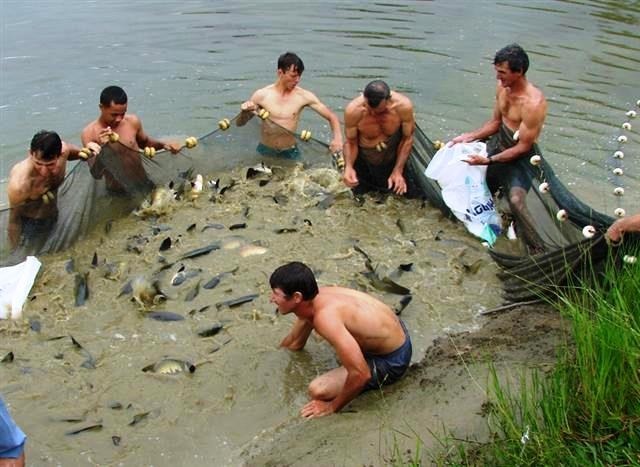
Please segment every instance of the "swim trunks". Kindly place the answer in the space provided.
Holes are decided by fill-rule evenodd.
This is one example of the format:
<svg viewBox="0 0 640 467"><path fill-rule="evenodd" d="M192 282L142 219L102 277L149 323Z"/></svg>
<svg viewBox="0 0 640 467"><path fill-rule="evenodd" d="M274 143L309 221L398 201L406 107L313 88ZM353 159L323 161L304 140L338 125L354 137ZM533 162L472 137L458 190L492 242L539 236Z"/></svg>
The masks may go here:
<svg viewBox="0 0 640 467"><path fill-rule="evenodd" d="M258 153L264 156L273 157L278 157L286 159L295 160L300 159L300 153L299 148L295 145L291 147L282 149L278 149L270 147L261 143L259 143L256 149Z"/></svg>
<svg viewBox="0 0 640 467"><path fill-rule="evenodd" d="M0 397L0 459L7 458L15 459L20 457L24 449L24 445L26 440L26 436L13 420L7 410L3 400Z"/></svg>
<svg viewBox="0 0 640 467"><path fill-rule="evenodd" d="M379 151L375 148L365 148L361 146L358 147L358 156L355 161L354 166L359 182L359 184L352 190L355 195L359 195L372 191L387 193L391 191L388 187L388 179L392 172L395 166L397 154L397 149L402 136L401 129L385 141L386 146L383 151ZM419 185L416 181L416 176L410 164L406 164L403 173L407 187L407 191L404 196L408 198L418 198L423 197L423 192L419 189ZM382 155L382 162L373 164L369 159L376 158L380 158Z"/></svg>
<svg viewBox="0 0 640 467"><path fill-rule="evenodd" d="M403 321L399 320L406 337L404 343L397 349L385 355L374 355L365 353L364 357L370 369L371 374L371 378L365 386L362 392L373 389L377 389L384 385L389 385L399 380L405 373L410 363L412 354L412 346L410 337L407 329Z"/></svg>

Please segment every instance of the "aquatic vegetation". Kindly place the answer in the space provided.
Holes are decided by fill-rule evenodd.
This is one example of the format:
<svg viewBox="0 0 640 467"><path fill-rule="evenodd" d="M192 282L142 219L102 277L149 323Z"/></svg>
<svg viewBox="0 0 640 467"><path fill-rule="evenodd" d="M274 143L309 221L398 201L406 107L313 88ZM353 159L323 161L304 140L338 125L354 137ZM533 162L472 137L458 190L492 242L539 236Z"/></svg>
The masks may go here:
<svg viewBox="0 0 640 467"><path fill-rule="evenodd" d="M490 425L496 436L495 440L480 450L482 461L489 465L638 465L640 461L640 403L640 310L636 305L640 292L640 274L635 263L616 265L612 259L602 274L593 271L592 281L583 281L574 284L558 297L557 308L572 324L572 334L559 356L557 366L547 379L537 372L521 380L517 391L507 383L498 380L497 373L493 370Z"/></svg>

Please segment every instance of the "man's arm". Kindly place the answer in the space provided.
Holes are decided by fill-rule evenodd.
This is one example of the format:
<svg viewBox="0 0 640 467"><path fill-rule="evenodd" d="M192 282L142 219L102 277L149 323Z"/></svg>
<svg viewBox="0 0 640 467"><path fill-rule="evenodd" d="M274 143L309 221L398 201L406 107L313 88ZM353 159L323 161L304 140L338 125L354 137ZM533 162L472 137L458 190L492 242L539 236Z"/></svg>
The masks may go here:
<svg viewBox="0 0 640 467"><path fill-rule="evenodd" d="M356 187L359 183L354 166L356 160L358 156L359 145L358 136L358 124L360 120L360 113L356 103L353 100L345 109L344 115L345 125L345 135L346 141L343 148L345 165L343 177L344 183L351 188Z"/></svg>
<svg viewBox="0 0 640 467"><path fill-rule="evenodd" d="M288 335L280 342L280 347L284 347L290 350L301 350L305 345L313 329L313 325L309 322L298 317L297 319Z"/></svg>
<svg viewBox="0 0 640 467"><path fill-rule="evenodd" d="M262 89L261 89L254 92L250 98L250 99L246 101L241 104L241 112L236 121L236 126L244 126L247 122L253 118L260 105L260 102L262 102Z"/></svg>
<svg viewBox="0 0 640 467"><path fill-rule="evenodd" d="M519 136L517 143L513 146L503 151L492 156L491 162L503 163L512 161L517 159L529 152L541 133L546 114L547 106L545 99L534 105L525 106L522 110L523 118L518 130Z"/></svg>
<svg viewBox="0 0 640 467"><path fill-rule="evenodd" d="M136 115L131 115L132 123L137 127L136 140L140 148L151 147L157 149L163 149L169 151L173 154L175 154L179 152L181 148L180 144L173 142L166 143L160 140L150 137L143 129L141 120Z"/></svg>
<svg viewBox="0 0 640 467"><path fill-rule="evenodd" d="M98 159L98 155L101 149L100 147L102 144L99 137L95 133L93 124L88 124L83 130L81 134L81 142L83 146L91 149L92 154L87 161L89 165L91 174L95 179L99 179L103 176L105 169Z"/></svg>
<svg viewBox="0 0 640 467"><path fill-rule="evenodd" d="M616 220L607 230L606 235L609 240L613 242L618 242L622 239L623 235L627 232L640 232L640 214L635 214L635 215L620 219Z"/></svg>
<svg viewBox="0 0 640 467"><path fill-rule="evenodd" d="M28 193L19 186L18 185L14 177L10 174L7 190L9 205L9 213L8 236L11 248L16 248L19 243L22 231L22 219L21 219L24 203L28 201Z"/></svg>
<svg viewBox="0 0 640 467"><path fill-rule="evenodd" d="M343 143L341 126L338 117L323 103L316 97L313 93L309 92L310 103L307 105L329 122L332 132L332 140L329 146L331 153L337 152L343 149Z"/></svg>
<svg viewBox="0 0 640 467"><path fill-rule="evenodd" d="M405 194L407 190L406 181L403 175L404 169L411 152L413 143L413 137L415 130L415 120L412 103L407 99L407 104L403 104L399 109L399 114L401 118L401 123L402 137L398 145L396 156L396 161L392 172L388 180L388 188L399 195Z"/></svg>
<svg viewBox="0 0 640 467"><path fill-rule="evenodd" d="M317 316L314 321L315 330L333 346L342 365L347 371L347 377L343 388L332 401L313 400L306 404L301 411L302 415L308 418L318 417L337 412L357 396L362 390L371 377L371 373L358 343L347 329L342 321L336 320L334 315L322 318Z"/></svg>

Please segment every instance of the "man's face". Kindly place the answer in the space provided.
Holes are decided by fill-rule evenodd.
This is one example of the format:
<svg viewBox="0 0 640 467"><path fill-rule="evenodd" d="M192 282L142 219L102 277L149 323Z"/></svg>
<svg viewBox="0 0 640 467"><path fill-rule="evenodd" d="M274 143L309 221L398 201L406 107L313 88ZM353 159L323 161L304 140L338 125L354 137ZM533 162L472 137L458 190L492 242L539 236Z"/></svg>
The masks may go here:
<svg viewBox="0 0 640 467"><path fill-rule="evenodd" d="M369 114L374 115L379 115L385 113L387 109L388 101L387 99L383 99L378 105L377 107L372 107L369 103L367 99L365 97L365 105Z"/></svg>
<svg viewBox="0 0 640 467"><path fill-rule="evenodd" d="M523 74L520 72L513 72L509 67L508 62L502 62L493 66L496 72L496 79L500 82L501 86L505 87L509 87Z"/></svg>
<svg viewBox="0 0 640 467"><path fill-rule="evenodd" d="M301 79L301 74L295 69L292 64L287 71L278 70L278 74L280 78L284 84L286 89L291 90L297 86Z"/></svg>
<svg viewBox="0 0 640 467"><path fill-rule="evenodd" d="M287 296L280 288L276 288L272 290L270 302L276 304L278 312L284 315L290 313L295 307L297 303L294 296Z"/></svg>
<svg viewBox="0 0 640 467"><path fill-rule="evenodd" d="M119 125L122 120L123 120L127 110L127 104L115 104L113 101L108 107L100 103L100 109L101 113L100 120L106 125L114 129Z"/></svg>
<svg viewBox="0 0 640 467"><path fill-rule="evenodd" d="M57 172L57 166L59 154L55 156L52 160L42 160L42 151L30 152L30 156L34 167L37 173L42 177L49 177L55 175Z"/></svg>

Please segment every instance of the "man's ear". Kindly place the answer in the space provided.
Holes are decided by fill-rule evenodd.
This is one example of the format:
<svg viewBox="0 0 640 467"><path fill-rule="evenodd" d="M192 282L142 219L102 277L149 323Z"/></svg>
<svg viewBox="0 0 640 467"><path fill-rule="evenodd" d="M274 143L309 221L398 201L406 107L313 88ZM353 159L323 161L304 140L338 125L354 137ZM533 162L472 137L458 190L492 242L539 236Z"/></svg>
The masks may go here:
<svg viewBox="0 0 640 467"><path fill-rule="evenodd" d="M298 291L297 291L292 294L292 298L294 299L296 304L300 303L305 300L304 299L302 293Z"/></svg>

